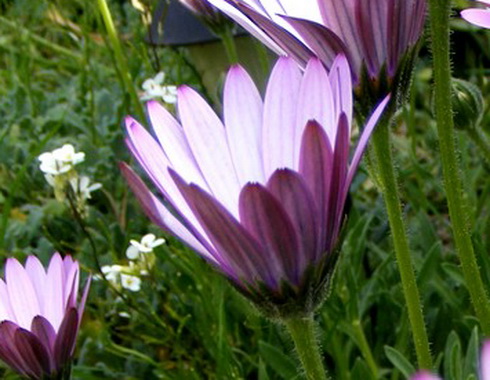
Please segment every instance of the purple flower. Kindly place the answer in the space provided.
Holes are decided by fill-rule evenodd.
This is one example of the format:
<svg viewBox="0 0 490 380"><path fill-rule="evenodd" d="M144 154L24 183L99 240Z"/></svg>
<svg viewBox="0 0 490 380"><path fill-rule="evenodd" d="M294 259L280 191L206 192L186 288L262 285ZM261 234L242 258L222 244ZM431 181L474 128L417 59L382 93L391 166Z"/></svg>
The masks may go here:
<svg viewBox="0 0 490 380"><path fill-rule="evenodd" d="M74 351L76 339L89 287L88 281L81 300L77 306L77 299L79 283L79 264L68 255L63 260L59 254L55 252L46 271L36 256L29 256L24 267L14 258L7 259L5 267L5 282L0 278L0 358L17 372L31 379L43 379L56 378L59 374L68 369Z"/></svg>
<svg viewBox="0 0 490 380"><path fill-rule="evenodd" d="M480 380L490 380L490 340L487 340L483 345L481 354L480 363ZM428 372L424 371L420 371L420 372L413 376L412 376L410 380L441 380L441 378Z"/></svg>
<svg viewBox="0 0 490 380"><path fill-rule="evenodd" d="M425 18L426 0L267 0L209 0L214 5L220 9L278 54L288 54L293 56L303 67L313 54L321 59L326 66L330 68L337 53L343 53L347 57L351 66L353 78L356 87L366 75L369 81L377 81L382 74L390 80L394 77L407 51L415 45L422 33Z"/></svg>
<svg viewBox="0 0 490 380"><path fill-rule="evenodd" d="M480 9L476 8L470 8L462 11L461 14L462 18L471 23L477 26L485 28L490 28L490 8ZM488 5L490 7L490 0L479 0L478 2Z"/></svg>
<svg viewBox="0 0 490 380"><path fill-rule="evenodd" d="M155 101L147 104L149 118L156 136L157 141L136 121L129 116L126 120L128 146L165 198L165 205L159 201L129 167L123 164L122 169L132 189L153 222L182 240L228 277L239 290L274 315L298 310L309 311L318 303L334 262L334 252L344 218L344 206L349 187L371 133L388 100L382 102L364 128L349 165L352 116L352 87L350 71L346 58L340 55L332 62L330 75L318 59L310 59L303 74L291 58L282 57L275 66L268 83L264 102L248 74L238 65L229 70L224 89L224 124L202 97L185 85L178 90L178 107L180 123Z"/></svg>

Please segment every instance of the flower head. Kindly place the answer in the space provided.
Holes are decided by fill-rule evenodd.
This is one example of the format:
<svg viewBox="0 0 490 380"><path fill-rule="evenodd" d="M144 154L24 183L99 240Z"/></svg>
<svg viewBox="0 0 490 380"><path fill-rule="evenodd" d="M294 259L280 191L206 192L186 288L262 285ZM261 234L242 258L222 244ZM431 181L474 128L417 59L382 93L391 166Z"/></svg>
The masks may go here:
<svg viewBox="0 0 490 380"><path fill-rule="evenodd" d="M88 292L90 279L85 287L81 301L77 303L79 280L79 264L69 256L63 258L55 252L46 271L36 256L29 256L24 267L17 260L8 258L5 267L5 281L0 280L0 358L20 374L32 379L43 379L61 373L73 355L76 339Z"/></svg>
<svg viewBox="0 0 490 380"><path fill-rule="evenodd" d="M393 82L397 76L397 82L404 81L411 70L412 50L421 35L425 18L426 0L302 0L209 0L213 5L220 9L278 54L293 56L300 65L304 66L312 56L317 56L328 68L332 67L336 55L342 53L348 58L355 86L360 99L365 101L368 94L377 103L382 95L399 86Z"/></svg>
<svg viewBox="0 0 490 380"><path fill-rule="evenodd" d="M224 124L200 95L187 86L179 87L177 102L181 123L156 102L148 102L148 115L158 140L154 139L134 118L126 118L128 146L168 202L168 208L157 199L126 164L121 167L132 189L150 218L162 228L180 238L224 274L243 293L272 315L309 312L319 303L335 261L335 249L344 218L344 205L350 185L369 137L389 98L382 102L364 128L353 156L349 163L352 116L352 86L349 66L344 56L337 56L329 74L318 59L310 60L303 74L291 58L280 58L271 75L263 101L249 75L239 66L234 66L228 73L224 93Z"/></svg>
<svg viewBox="0 0 490 380"><path fill-rule="evenodd" d="M462 11L461 14L462 18L471 23L477 26L485 28L490 28L490 0L478 0L479 3L486 4L488 7L484 9L478 8L470 8Z"/></svg>

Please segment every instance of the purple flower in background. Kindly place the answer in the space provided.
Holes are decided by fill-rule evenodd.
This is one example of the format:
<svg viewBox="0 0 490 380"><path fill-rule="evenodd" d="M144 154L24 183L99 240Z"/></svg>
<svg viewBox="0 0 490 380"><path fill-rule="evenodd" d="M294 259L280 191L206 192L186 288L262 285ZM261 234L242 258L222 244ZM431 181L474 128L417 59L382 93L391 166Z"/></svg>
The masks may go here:
<svg viewBox="0 0 490 380"><path fill-rule="evenodd" d="M479 380L490 380L490 340L486 340L483 345L480 360L480 375ZM417 375L412 376L410 380L441 380L441 378L426 371L422 371L416 374Z"/></svg>
<svg viewBox="0 0 490 380"><path fill-rule="evenodd" d="M490 0L479 0L478 3L486 4L489 8L482 9L474 8L467 9L462 11L461 14L462 18L471 23L477 26L485 28L490 28L490 4Z"/></svg>
<svg viewBox="0 0 490 380"><path fill-rule="evenodd" d="M68 371L75 346L78 331L89 287L89 281L85 287L81 301L77 304L79 281L79 264L67 255L63 260L59 254L55 252L46 271L36 256L29 256L24 267L15 259L8 258L5 267L5 282L0 279L0 359L22 375L32 379L45 379L58 378L64 371Z"/></svg>
<svg viewBox="0 0 490 380"><path fill-rule="evenodd" d="M350 70L346 58L339 55L332 63L329 75L319 59L310 59L303 74L292 59L282 57L275 66L268 83L264 102L248 74L239 66L232 67L227 76L224 91L224 123L220 120L204 99L188 86L179 87L177 101L180 123L156 102L148 102L148 115L157 139L153 138L139 123L130 117L126 119L128 146L167 201L163 205L127 165L121 167L132 189L153 222L186 243L226 276L243 293L272 315L309 312L319 303L335 261L335 249L344 218L344 206L350 185L370 135L387 102L387 97L377 108L364 128L351 161L352 89Z"/></svg>
<svg viewBox="0 0 490 380"><path fill-rule="evenodd" d="M364 75L368 81L379 81L381 76L387 76L388 82L393 79L407 52L415 45L422 33L425 18L426 0L266 0L211 0L209 1L249 31L275 52L282 55L287 54L293 56L303 67L314 54L330 69L336 55L341 52L347 57L351 67L355 87L362 82Z"/></svg>

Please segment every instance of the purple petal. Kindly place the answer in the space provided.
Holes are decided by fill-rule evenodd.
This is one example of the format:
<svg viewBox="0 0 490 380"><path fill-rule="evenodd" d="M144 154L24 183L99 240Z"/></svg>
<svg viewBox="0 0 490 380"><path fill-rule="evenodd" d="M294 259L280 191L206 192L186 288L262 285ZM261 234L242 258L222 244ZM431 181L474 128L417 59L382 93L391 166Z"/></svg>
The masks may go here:
<svg viewBox="0 0 490 380"><path fill-rule="evenodd" d="M197 252L208 259L215 261L205 245L209 245L201 234L194 234L186 227L171 213L164 207L161 203L150 191L144 183L129 166L124 163L120 163L120 168L128 183L150 220L164 230L176 236ZM201 241L205 242L202 245Z"/></svg>
<svg viewBox="0 0 490 380"><path fill-rule="evenodd" d="M373 113L366 124L364 128L353 157L349 169L347 179L345 183L344 193L348 192L348 187L349 187L356 172L370 136L374 129L386 106L389 103L391 96L389 95L382 100Z"/></svg>
<svg viewBox="0 0 490 380"><path fill-rule="evenodd" d="M58 331L54 346L54 357L56 365L56 369L63 367L71 358L76 341L77 333L79 322L79 316L76 308L70 308L65 315Z"/></svg>
<svg viewBox="0 0 490 380"><path fill-rule="evenodd" d="M286 52L272 39L268 35L251 20L246 16L239 10L237 8L235 3L230 1L222 0L208 0L210 3L222 11L228 16L252 34L256 38L258 39L273 51L280 55L284 55Z"/></svg>
<svg viewBox="0 0 490 380"><path fill-rule="evenodd" d="M348 49L342 40L333 32L322 25L312 21L289 16L283 16L301 36L305 42L320 60L325 64L327 68L330 68L336 56L341 53L344 54L349 54Z"/></svg>
<svg viewBox="0 0 490 380"><path fill-rule="evenodd" d="M297 108L298 98L301 80L301 74L297 66L292 59L281 57L276 64L271 74L267 87L264 105L263 132L263 153L265 177L267 178L278 168L294 168L294 139L296 127Z"/></svg>
<svg viewBox="0 0 490 380"><path fill-rule="evenodd" d="M275 172L270 179L267 185L268 190L276 197L282 207L286 212L294 227L301 247L300 251L296 253L297 271L301 275L308 264L312 262L321 254L320 242L320 235L319 214L312 196L303 179L298 173L287 169L282 169Z"/></svg>
<svg viewBox="0 0 490 380"><path fill-rule="evenodd" d="M349 50L347 55L352 65L353 73L359 73L362 62L361 44L359 43L360 39L357 32L357 28L355 22L355 3L359 0L344 0L340 1L336 0L324 0L319 1L319 5L323 20L323 24L340 38Z"/></svg>
<svg viewBox="0 0 490 380"><path fill-rule="evenodd" d="M288 55L294 58L301 66L305 66L307 62L314 54L305 44L291 33L273 21L268 17L263 15L248 5L241 3L235 3L235 5L241 12L247 16L266 34Z"/></svg>
<svg viewBox="0 0 490 380"><path fill-rule="evenodd" d="M29 328L35 315L39 315L41 311L34 288L30 279L24 268L18 261L12 258L7 258L5 269L5 274L7 289L12 310L20 327Z"/></svg>
<svg viewBox="0 0 490 380"><path fill-rule="evenodd" d="M240 188L230 153L223 124L203 98L196 92L189 87L183 86L178 89L178 108L185 134L193 153L212 192L232 214L236 215L238 211L238 196Z"/></svg>
<svg viewBox="0 0 490 380"><path fill-rule="evenodd" d="M411 1L401 1L389 0L387 19L387 26L390 37L387 42L388 42L387 52L388 54L388 74L393 75L398 67L398 63L401 58L401 56L407 47L409 36L408 24L407 15L409 15L409 8Z"/></svg>
<svg viewBox="0 0 490 380"><path fill-rule="evenodd" d="M260 279L270 285L272 277L268 274L266 257L262 248L255 240L249 232L215 199L194 185L187 185L176 178L180 188L210 239L219 254L217 258L221 270L239 283L242 279L251 284Z"/></svg>
<svg viewBox="0 0 490 380"><path fill-rule="evenodd" d="M19 326L9 321L4 321L0 323L0 358L6 363L18 372L23 375L35 376L34 375L30 368L24 360L23 357L16 347L14 340L15 333L19 328Z"/></svg>
<svg viewBox="0 0 490 380"><path fill-rule="evenodd" d="M336 242L336 237L341 226L343 209L346 196L344 190L348 167L349 153L349 125L346 115L342 114L339 120L337 134L333 156L332 179L330 184L328 212L327 222L329 234L327 237L327 249L330 250Z"/></svg>
<svg viewBox="0 0 490 380"><path fill-rule="evenodd" d="M328 73L319 59L311 59L308 63L303 78L299 94L298 109L295 138L295 163L298 163L301 141L305 126L309 120L315 120L324 128L330 141L334 141L336 132L336 121L334 118L334 103Z"/></svg>
<svg viewBox="0 0 490 380"><path fill-rule="evenodd" d="M490 28L490 9L466 9L461 12L461 17L467 21L477 26L485 28Z"/></svg>
<svg viewBox="0 0 490 380"><path fill-rule="evenodd" d="M248 74L241 66L234 66L229 70L225 84L224 91L224 118L229 146L238 177L241 186L250 181L257 182L265 182L263 168L262 153L260 148L262 139L261 133L262 129L262 125L263 103L257 88Z"/></svg>
<svg viewBox="0 0 490 380"><path fill-rule="evenodd" d="M20 328L15 331L14 338L15 345L17 349L23 356L25 364L29 366L31 372L35 374L37 378L41 379L46 374L50 374L52 370L50 355L46 348L38 338L38 337L29 331L21 328Z"/></svg>
<svg viewBox="0 0 490 380"><path fill-rule="evenodd" d="M387 57L387 44L390 43L394 46L397 46L393 42L395 36L390 35L389 42L387 38L387 23L392 23L392 29L388 28L391 33L395 33L394 28L400 31L404 28L388 17L388 2L392 0L364 1L356 1L355 8L355 17L358 30L358 34L362 42L359 44L362 49L364 58L369 74L374 77L378 74ZM408 3L410 0L397 1L394 3Z"/></svg>
<svg viewBox="0 0 490 380"><path fill-rule="evenodd" d="M276 281L283 279L298 285L300 276L298 258L304 255L299 244L296 231L288 215L277 199L264 187L258 184L248 184L243 189L240 195L240 218L241 222L245 227L262 245L267 255L272 274Z"/></svg>
<svg viewBox="0 0 490 380"><path fill-rule="evenodd" d="M78 262L72 260L71 256L66 256L63 260L65 277L63 291L63 309L76 306L79 286L79 266Z"/></svg>
<svg viewBox="0 0 490 380"><path fill-rule="evenodd" d="M37 316L32 320L31 330L45 346L50 354L52 355L54 351L54 345L56 338L56 333L53 327L49 321L45 318L41 316Z"/></svg>
<svg viewBox="0 0 490 380"><path fill-rule="evenodd" d="M321 237L320 241L321 247L324 250L327 230L327 212L331 178L333 166L333 152L328 138L323 128L316 121L309 121L304 132L301 146L300 163L300 173L304 179L315 201L316 208L319 210L319 223L321 227Z"/></svg>
<svg viewBox="0 0 490 380"><path fill-rule="evenodd" d="M208 185L204 179L197 163L188 144L182 128L170 113L156 101L149 101L147 105L148 116L160 144L172 167L184 177L186 181L195 183L204 188L209 189Z"/></svg>

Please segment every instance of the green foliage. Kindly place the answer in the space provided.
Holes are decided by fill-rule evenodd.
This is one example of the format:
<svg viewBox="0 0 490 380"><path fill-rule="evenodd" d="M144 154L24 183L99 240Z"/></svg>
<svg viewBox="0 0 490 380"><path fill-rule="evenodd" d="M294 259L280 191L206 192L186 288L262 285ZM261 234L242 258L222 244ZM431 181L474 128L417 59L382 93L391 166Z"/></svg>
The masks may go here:
<svg viewBox="0 0 490 380"><path fill-rule="evenodd" d="M152 231L159 237L165 234L149 223L118 171L118 161L132 161L124 144L123 117L138 111L126 91L94 1L55 1L3 0L0 4L0 218L0 255L22 257L34 253L46 262L54 250L75 255L86 271L97 275L99 265L128 264L124 253L130 241ZM166 244L155 249L157 260L138 292L115 288L104 281L94 281L80 335L73 372L75 379L299 379L297 359L285 330L265 319L206 263L169 235ZM409 103L397 116L393 133L402 197L430 341L438 372L449 380L474 379L482 340L453 246L443 188L435 127L431 112L431 71L428 55L423 53L415 73ZM342 250L329 297L318 313L318 332L328 370L333 379L404 379L416 370L415 357L399 278L393 256L388 224L380 195L364 171L357 175L351 191L353 203ZM217 93L219 87L206 89L187 49L162 47L152 48L145 43L146 29L140 13L132 7L130 1L114 0L109 3L135 88L161 70L165 71L169 84L189 84L205 93ZM490 286L490 200L489 163L482 159L481 147L463 130L457 135L475 247L486 286ZM87 157L78 170L104 186L93 194L83 229L67 204L56 201L38 166L37 155L70 142ZM484 97L484 112L479 128L486 134L490 132L488 61L487 48L454 61L457 76L478 85ZM476 46L488 46L489 34L473 31L456 21L457 33ZM5 368L2 379L16 378ZM466 49L460 43L454 49Z"/></svg>

